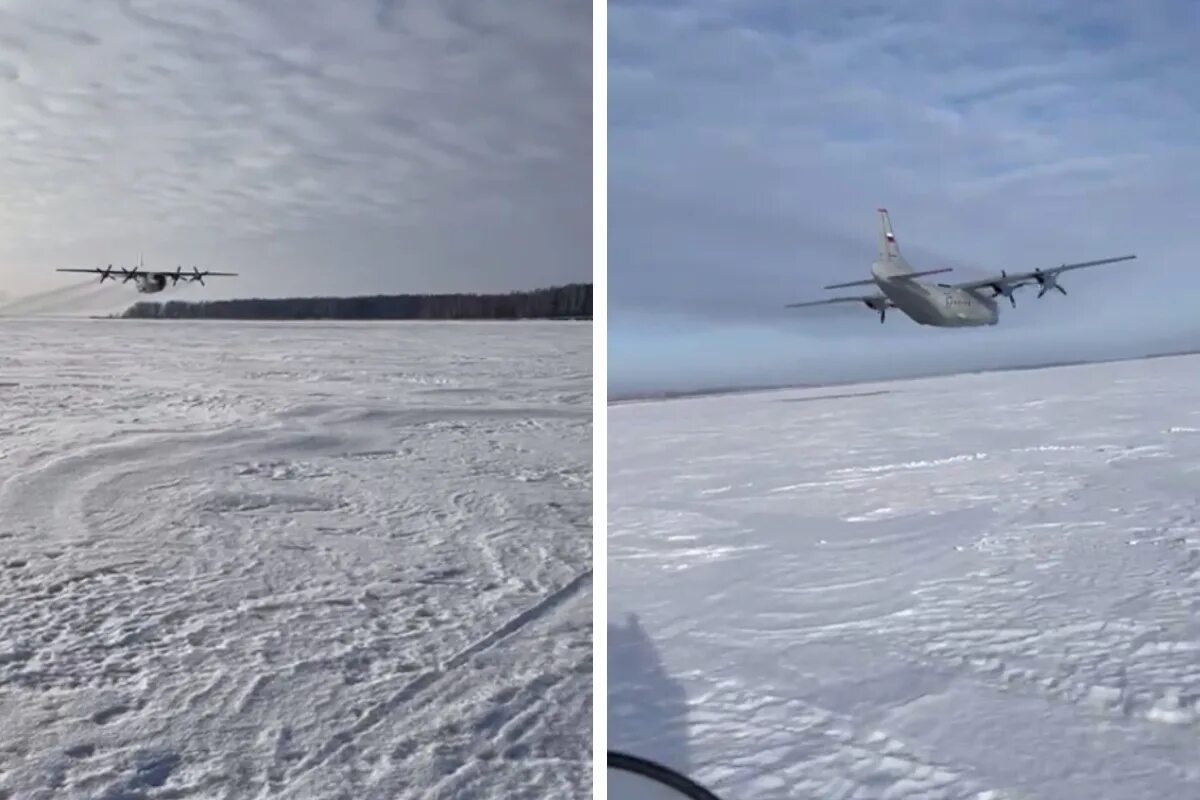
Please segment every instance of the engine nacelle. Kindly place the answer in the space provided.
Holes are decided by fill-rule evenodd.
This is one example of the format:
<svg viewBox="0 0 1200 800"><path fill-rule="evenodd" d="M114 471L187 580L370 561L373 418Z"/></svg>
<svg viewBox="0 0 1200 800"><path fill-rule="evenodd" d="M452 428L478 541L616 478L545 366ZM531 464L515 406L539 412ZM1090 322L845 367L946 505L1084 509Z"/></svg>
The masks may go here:
<svg viewBox="0 0 1200 800"><path fill-rule="evenodd" d="M879 313L881 325L885 321L888 302L886 298L875 299L867 298L862 301L867 307Z"/></svg>

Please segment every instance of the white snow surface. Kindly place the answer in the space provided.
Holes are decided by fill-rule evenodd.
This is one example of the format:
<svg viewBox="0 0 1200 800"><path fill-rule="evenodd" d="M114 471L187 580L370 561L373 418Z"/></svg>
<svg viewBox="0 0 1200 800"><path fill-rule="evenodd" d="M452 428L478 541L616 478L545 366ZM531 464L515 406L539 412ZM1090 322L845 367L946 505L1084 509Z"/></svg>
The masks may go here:
<svg viewBox="0 0 1200 800"><path fill-rule="evenodd" d="M1200 358L1192 356L1034 371L965 375L909 382L627 404L609 408L609 746L665 762L699 779L727 800L956 798L1073 800L1200 797Z"/></svg>
<svg viewBox="0 0 1200 800"><path fill-rule="evenodd" d="M0 799L51 798L577 798L591 787L591 325L572 323L264 323L0 319Z"/></svg>

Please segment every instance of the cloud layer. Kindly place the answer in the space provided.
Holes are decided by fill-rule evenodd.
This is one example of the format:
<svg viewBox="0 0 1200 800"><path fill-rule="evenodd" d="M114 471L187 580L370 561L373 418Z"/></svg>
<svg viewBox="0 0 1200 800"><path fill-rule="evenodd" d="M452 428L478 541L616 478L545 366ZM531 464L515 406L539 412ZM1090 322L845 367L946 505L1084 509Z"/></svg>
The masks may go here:
<svg viewBox="0 0 1200 800"><path fill-rule="evenodd" d="M744 375L748 359L760 366L743 380L843 375L848 364L832 341L857 341L856 372L866 375L908 359L915 370L953 351L966 367L979 357L1069 356L1078 341L1097 354L1134 340L1200 343L1191 308L1174 299L1200 288L1200 274L1190 267L1200 190L1192 177L1200 168L1200 102L1193 86L1200 62L1195 40L1200 10L1183 0L1141 3L1014 0L922 3L731 0L719 3L618 0L609 6L610 334L629 361L610 360L610 378L657 373L664 381L711 373ZM1034 302L1031 294L986 334L928 331L901 320L881 328L865 308L803 316L781 309L784 302L824 296L821 285L864 277L876 250L875 207L889 206L904 253L921 266L951 266L963 277L1135 252L1134 276L1106 267L1066 283L1072 295ZM714 344L724 331L746 348L722 363L709 354L649 361L657 334L647 320L671 312L687 317L674 338Z"/></svg>
<svg viewBox="0 0 1200 800"><path fill-rule="evenodd" d="M313 0L132 0L82 4L65 0L16 0L0 11L0 138L6 154L0 165L0 273L9 284L40 287L26 272L61 265L133 261L142 247L151 266L200 263L247 274L235 294L523 288L590 277L591 209L591 7L582 1L547 3L535 0L328 2Z"/></svg>

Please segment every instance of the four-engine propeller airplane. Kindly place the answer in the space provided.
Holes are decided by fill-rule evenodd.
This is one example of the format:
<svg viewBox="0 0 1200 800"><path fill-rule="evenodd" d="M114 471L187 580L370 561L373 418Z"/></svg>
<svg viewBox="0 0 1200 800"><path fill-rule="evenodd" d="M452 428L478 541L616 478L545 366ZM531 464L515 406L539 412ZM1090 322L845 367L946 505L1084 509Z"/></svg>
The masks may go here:
<svg viewBox="0 0 1200 800"><path fill-rule="evenodd" d="M165 289L169 279L174 287L181 279L190 282L198 282L204 286L204 278L210 276L236 276L237 273L202 271L194 265L190 273L184 272L181 265L173 272L144 270L144 261L140 255L138 265L130 269L117 267L123 277L122 284L134 279L137 290L142 293L156 293ZM66 272L99 274L101 284L107 279L117 280L117 276L113 275L114 267L111 263L107 267L79 268L59 268L57 272Z"/></svg>
<svg viewBox="0 0 1200 800"><path fill-rule="evenodd" d="M797 308L840 303L862 303L879 314L882 324L888 308L897 308L918 324L941 327L958 327L995 325L1000 317L996 299L1002 295L1016 308L1015 290L1027 285L1039 284L1039 299L1052 289L1066 295L1066 290L1058 283L1058 275L1067 271L1134 259L1133 255L1069 264L1010 275L1004 270L997 276L951 284L922 282L916 278L949 272L951 268L915 271L901 255L887 209L878 209L881 225L880 258L871 265L871 279L825 286L829 289L874 285L879 291L875 293L791 304L786 308Z"/></svg>

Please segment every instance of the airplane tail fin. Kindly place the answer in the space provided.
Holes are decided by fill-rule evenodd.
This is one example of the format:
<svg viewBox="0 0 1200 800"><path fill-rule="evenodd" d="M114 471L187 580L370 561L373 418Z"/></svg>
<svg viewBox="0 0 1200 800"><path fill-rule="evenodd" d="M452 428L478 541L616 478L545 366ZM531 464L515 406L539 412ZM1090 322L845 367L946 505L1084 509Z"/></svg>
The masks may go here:
<svg viewBox="0 0 1200 800"><path fill-rule="evenodd" d="M880 258L889 259L900 257L900 252L898 244L896 240L887 209L883 208L879 208L881 230L880 239Z"/></svg>

